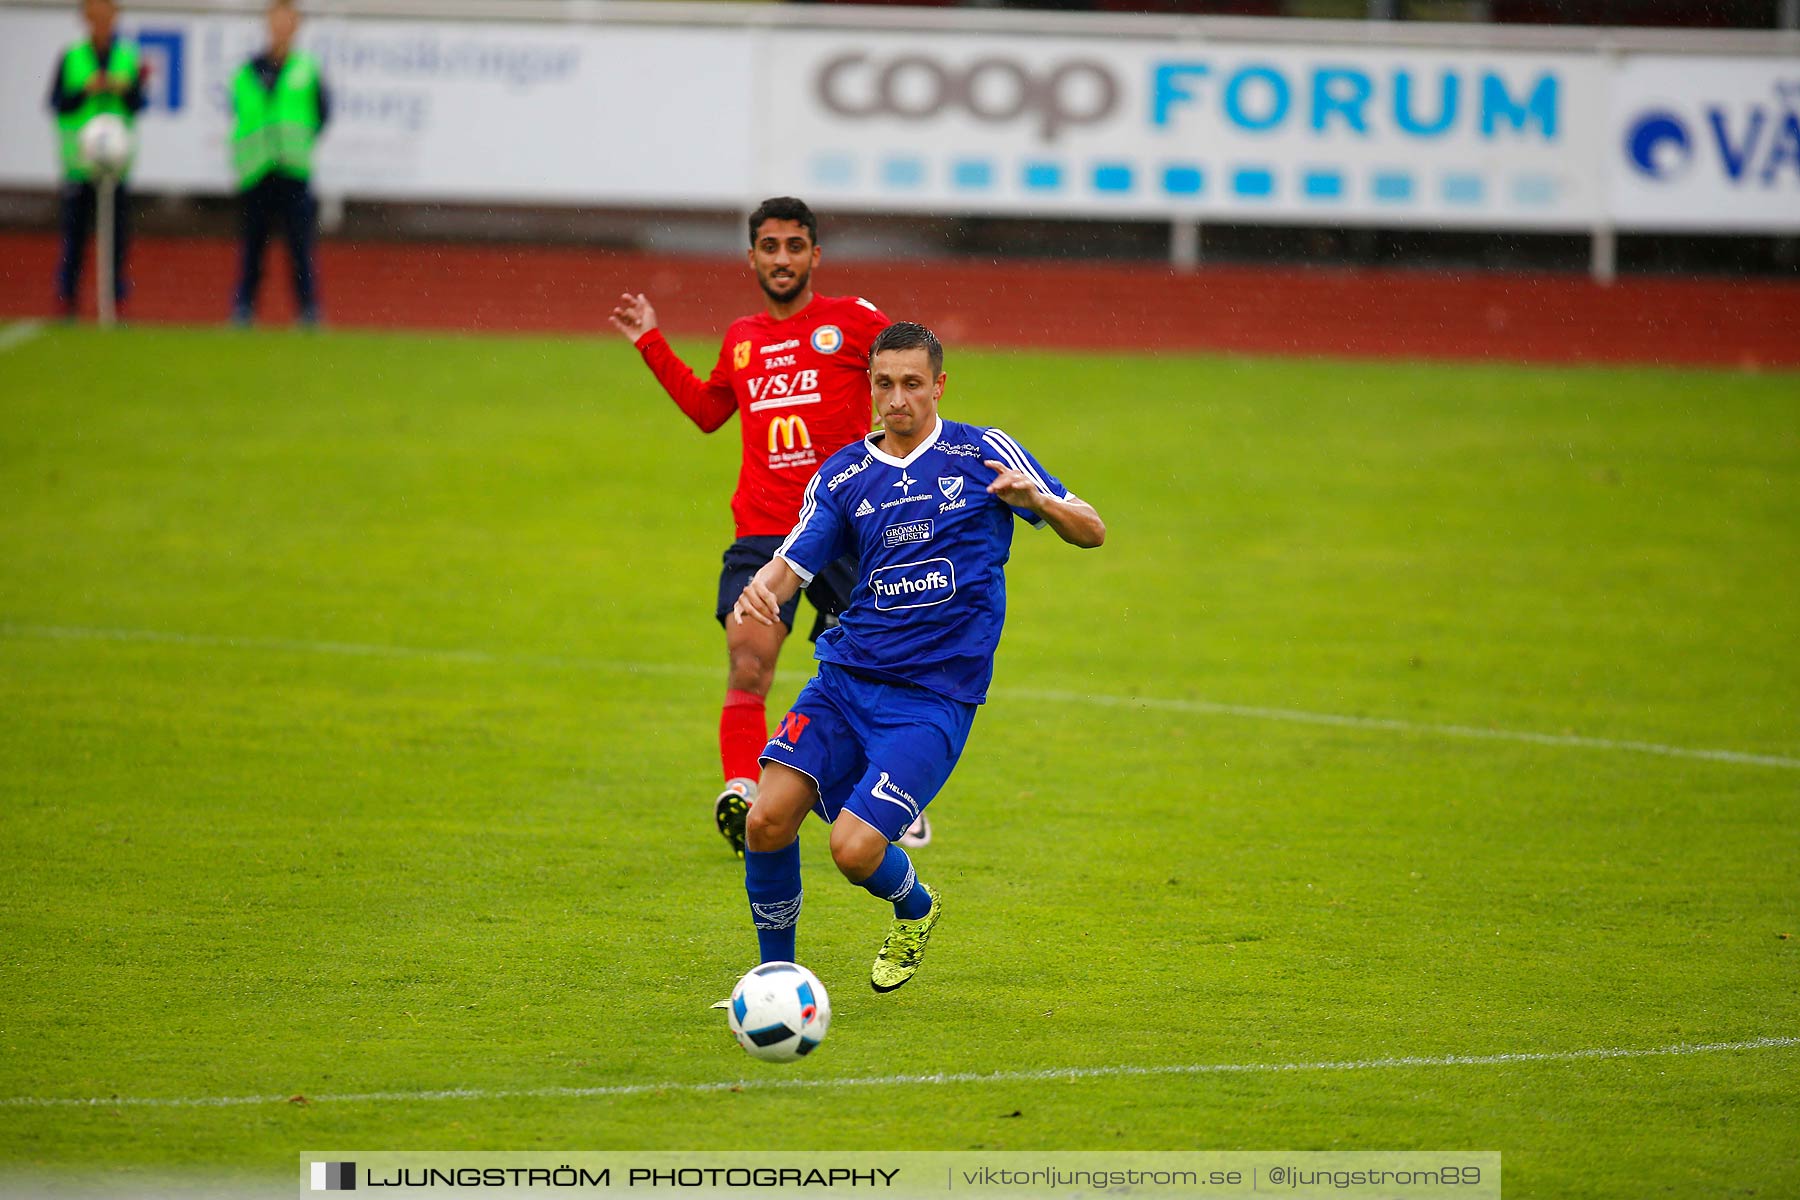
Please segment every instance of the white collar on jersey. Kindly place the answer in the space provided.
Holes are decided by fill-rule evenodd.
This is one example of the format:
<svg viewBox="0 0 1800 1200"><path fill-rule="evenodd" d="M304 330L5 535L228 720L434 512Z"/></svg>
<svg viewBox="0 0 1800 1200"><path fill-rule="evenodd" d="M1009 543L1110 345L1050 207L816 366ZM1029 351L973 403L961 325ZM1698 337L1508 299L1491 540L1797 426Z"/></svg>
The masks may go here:
<svg viewBox="0 0 1800 1200"><path fill-rule="evenodd" d="M881 450L874 434L867 435L864 440L866 448L876 461L903 468L910 465L935 444L944 428L941 416L934 416L935 424L930 434L903 459L885 453Z"/></svg>

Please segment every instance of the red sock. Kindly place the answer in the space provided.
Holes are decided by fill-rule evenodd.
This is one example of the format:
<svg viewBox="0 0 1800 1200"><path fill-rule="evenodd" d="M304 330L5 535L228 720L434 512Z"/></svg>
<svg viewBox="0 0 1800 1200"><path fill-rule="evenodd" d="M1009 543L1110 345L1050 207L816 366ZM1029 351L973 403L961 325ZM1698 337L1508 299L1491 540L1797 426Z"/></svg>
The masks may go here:
<svg viewBox="0 0 1800 1200"><path fill-rule="evenodd" d="M719 738L722 768L725 780L740 778L756 780L760 773L759 757L768 740L765 698L756 694L739 690L728 690L721 713Z"/></svg>

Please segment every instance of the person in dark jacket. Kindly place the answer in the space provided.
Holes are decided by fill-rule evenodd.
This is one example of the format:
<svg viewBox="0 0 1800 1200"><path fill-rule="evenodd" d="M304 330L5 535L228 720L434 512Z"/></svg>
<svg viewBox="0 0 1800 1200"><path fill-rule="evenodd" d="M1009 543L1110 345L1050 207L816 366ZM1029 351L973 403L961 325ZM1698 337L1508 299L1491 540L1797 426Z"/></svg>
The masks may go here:
<svg viewBox="0 0 1800 1200"><path fill-rule="evenodd" d="M84 0L81 7L88 37L69 46L58 61L51 82L48 105L55 116L63 175L60 197L61 254L55 281L57 302L64 317L73 318L78 308L77 291L87 244L95 224L97 201L95 182L80 153L81 130L94 116L115 114L130 127L146 103L144 88L147 74L135 43L116 36L117 6L114 0ZM115 302L123 302L129 290L126 268L129 224L129 196L123 172L116 186L113 214L113 281Z"/></svg>
<svg viewBox="0 0 1800 1200"><path fill-rule="evenodd" d="M301 19L291 0L273 0L267 11L269 48L243 65L232 80L231 95L235 121L230 149L242 205L242 259L232 312L234 323L248 325L254 318L264 258L273 223L279 220L286 236L300 321L309 325L317 323L319 310L314 257L317 204L310 185L314 144L329 119L330 101L317 60L292 45Z"/></svg>

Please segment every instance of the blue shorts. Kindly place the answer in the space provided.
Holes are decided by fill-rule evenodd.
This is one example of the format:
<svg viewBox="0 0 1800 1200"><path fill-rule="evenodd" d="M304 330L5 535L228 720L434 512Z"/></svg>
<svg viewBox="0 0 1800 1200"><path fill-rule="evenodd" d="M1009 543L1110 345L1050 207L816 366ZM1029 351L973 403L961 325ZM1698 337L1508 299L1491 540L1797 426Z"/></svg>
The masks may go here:
<svg viewBox="0 0 1800 1200"><path fill-rule="evenodd" d="M761 761L779 763L806 774L814 781L818 795L813 811L830 824L846 809L880 832L891 842L899 837L945 785L965 745L977 707L920 688L859 676L830 663L820 662L817 676L808 682L761 755Z"/></svg>

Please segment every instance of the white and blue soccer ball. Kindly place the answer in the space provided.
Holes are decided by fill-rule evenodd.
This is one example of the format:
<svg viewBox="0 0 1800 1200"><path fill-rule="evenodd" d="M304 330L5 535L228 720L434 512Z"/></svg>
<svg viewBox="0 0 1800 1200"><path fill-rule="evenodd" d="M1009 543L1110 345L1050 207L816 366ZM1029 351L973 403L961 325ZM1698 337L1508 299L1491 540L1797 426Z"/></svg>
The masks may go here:
<svg viewBox="0 0 1800 1200"><path fill-rule="evenodd" d="M826 1036L830 1020L830 1003L823 985L809 969L791 962L767 962L752 970L738 982L729 1001L728 1025L743 1049L753 1057L770 1062L791 1062L812 1052Z"/></svg>
<svg viewBox="0 0 1800 1200"><path fill-rule="evenodd" d="M91 118L82 126L78 136L78 146L81 162L96 173L111 175L121 173L129 163L132 152L131 132L121 117L111 113L102 113Z"/></svg>

